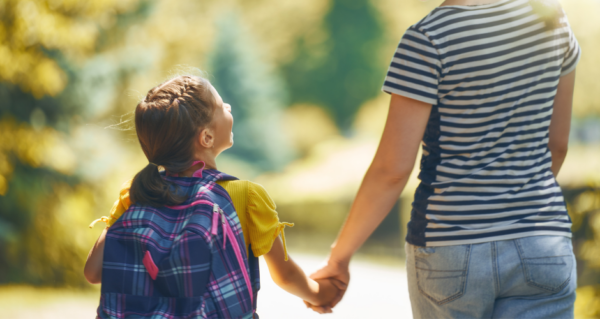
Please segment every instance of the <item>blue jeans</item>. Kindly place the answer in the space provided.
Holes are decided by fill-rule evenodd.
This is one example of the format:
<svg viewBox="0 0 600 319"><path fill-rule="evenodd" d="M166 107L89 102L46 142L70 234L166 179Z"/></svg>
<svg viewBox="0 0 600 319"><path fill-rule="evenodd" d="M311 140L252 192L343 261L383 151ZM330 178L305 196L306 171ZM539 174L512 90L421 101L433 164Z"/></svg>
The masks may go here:
<svg viewBox="0 0 600 319"><path fill-rule="evenodd" d="M559 236L534 236L517 239L464 245L433 247L422 247L406 244L408 283L411 303L414 318L553 318L573 318L576 286L576 264L570 238Z"/></svg>

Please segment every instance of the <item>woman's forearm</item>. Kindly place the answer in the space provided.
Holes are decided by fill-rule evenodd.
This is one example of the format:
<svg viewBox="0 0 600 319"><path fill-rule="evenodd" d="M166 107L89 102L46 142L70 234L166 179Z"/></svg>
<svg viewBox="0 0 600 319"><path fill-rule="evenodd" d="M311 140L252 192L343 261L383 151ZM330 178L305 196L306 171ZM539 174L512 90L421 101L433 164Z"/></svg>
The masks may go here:
<svg viewBox="0 0 600 319"><path fill-rule="evenodd" d="M398 199L408 180L409 174L397 178L385 171L371 167L367 172L364 178L346 221L337 239L332 248L330 259L335 262L344 263L348 263L351 257L364 243L391 210Z"/></svg>
<svg viewBox="0 0 600 319"><path fill-rule="evenodd" d="M352 255L366 240L383 220L398 199L405 186L412 171L431 111L432 105L405 97L393 94L391 99L389 113L380 143L372 164L365 175L347 219L332 249L330 261L342 264L349 262Z"/></svg>

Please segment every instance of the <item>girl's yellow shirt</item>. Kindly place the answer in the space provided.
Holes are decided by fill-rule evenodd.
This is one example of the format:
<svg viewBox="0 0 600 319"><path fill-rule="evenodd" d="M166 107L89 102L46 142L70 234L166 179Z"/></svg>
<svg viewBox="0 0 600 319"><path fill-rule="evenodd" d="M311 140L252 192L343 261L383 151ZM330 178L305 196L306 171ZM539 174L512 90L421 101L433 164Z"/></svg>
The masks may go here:
<svg viewBox="0 0 600 319"><path fill-rule="evenodd" d="M239 218L242 229L247 251L251 247L253 254L257 257L265 254L270 251L274 241L281 233L285 252L285 260L287 260L287 250L284 232L284 227L288 226L292 227L294 224L279 221L278 215L275 204L262 185L248 181L238 180L216 182L229 193ZM129 196L129 191L131 184L131 180L123 184L118 200L114 204L110 212L109 217L103 217L91 223L90 228L98 221L104 221L109 228L128 208L131 204Z"/></svg>

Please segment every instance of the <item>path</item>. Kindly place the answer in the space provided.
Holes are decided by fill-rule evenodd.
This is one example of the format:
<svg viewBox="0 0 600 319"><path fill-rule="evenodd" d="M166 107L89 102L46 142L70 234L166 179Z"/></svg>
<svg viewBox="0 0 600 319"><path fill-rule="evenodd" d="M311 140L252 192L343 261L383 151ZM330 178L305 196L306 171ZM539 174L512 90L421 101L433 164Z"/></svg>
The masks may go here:
<svg viewBox="0 0 600 319"><path fill-rule="evenodd" d="M261 258L261 269L262 287L259 294L258 313L262 319L284 319L315 318L330 319L375 318L379 319L392 318L411 318L411 313L408 295L405 272L402 266L385 266L370 262L360 261L354 261L351 267L352 277L350 287L344 299L334 310L333 314L321 316L305 308L304 304L297 298L285 292L274 284L270 278L266 264ZM0 286L0 307L2 311L1 318L12 319L77 319L94 318L99 296L99 291L78 291L48 288L38 288L27 286ZM301 254L293 253L294 260L308 272L317 268L324 258L317 255Z"/></svg>
<svg viewBox="0 0 600 319"><path fill-rule="evenodd" d="M286 293L274 284L269 275L266 263L261 258L261 281L262 287L259 293L257 312L261 319L294 319L315 318L330 319L375 318L379 319L392 318L412 318L405 269L401 266L386 266L364 261L353 261L351 265L351 281L349 289L340 304L334 309L334 313L323 316L311 311L296 297ZM298 254L294 253L293 258L307 272L317 269L325 258L319 256Z"/></svg>

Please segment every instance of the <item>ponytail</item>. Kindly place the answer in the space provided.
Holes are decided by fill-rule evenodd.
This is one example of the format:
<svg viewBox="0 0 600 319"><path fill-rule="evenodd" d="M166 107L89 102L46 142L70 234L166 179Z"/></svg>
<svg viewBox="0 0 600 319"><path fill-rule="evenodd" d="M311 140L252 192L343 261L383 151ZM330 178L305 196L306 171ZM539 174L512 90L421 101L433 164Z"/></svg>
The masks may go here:
<svg viewBox="0 0 600 319"><path fill-rule="evenodd" d="M531 0L530 4L534 13L537 14L544 23L544 29L547 31L552 31L560 26L560 19L564 14L562 9L556 0Z"/></svg>
<svg viewBox="0 0 600 319"><path fill-rule="evenodd" d="M130 197L132 202L156 207L163 206L172 206L182 204L187 198L186 194L177 194L178 187L170 182L166 181L159 173L157 164L150 163L134 176L130 190Z"/></svg>

